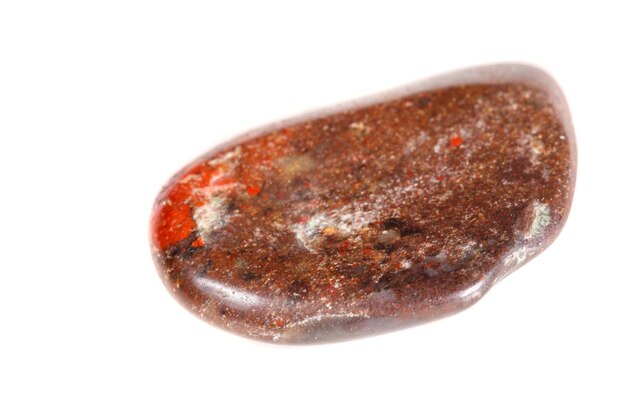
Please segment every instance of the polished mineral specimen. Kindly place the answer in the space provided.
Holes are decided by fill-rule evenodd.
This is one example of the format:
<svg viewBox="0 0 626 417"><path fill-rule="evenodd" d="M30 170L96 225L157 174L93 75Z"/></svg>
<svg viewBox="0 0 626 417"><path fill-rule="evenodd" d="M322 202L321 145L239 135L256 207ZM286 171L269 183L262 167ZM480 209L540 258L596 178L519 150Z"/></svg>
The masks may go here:
<svg viewBox="0 0 626 417"><path fill-rule="evenodd" d="M209 323L245 336L282 343L306 343L341 340L398 329L454 313L476 302L497 282L544 250L555 238L565 222L572 200L575 177L575 141L567 107L560 89L551 78L538 69L517 65L497 65L456 72L336 110L313 114L254 132L210 152L176 174L156 199L151 225L152 253L166 287L184 305Z"/></svg>

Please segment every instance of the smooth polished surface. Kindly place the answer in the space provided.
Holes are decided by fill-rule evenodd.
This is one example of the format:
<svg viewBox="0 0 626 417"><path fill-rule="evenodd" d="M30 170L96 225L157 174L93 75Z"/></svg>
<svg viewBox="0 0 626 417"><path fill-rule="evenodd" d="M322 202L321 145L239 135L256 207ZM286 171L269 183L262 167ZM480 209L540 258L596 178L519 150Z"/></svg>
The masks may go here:
<svg viewBox="0 0 626 417"><path fill-rule="evenodd" d="M565 101L557 85L545 73L527 66L502 65L472 69L450 74L336 110L311 115L251 133L205 155L175 176L156 199L151 235L154 260L166 286L178 300L203 319L244 336L285 343L305 343L340 340L397 329L454 313L474 303L495 283L545 249L561 230L571 205L575 174L575 141Z"/></svg>

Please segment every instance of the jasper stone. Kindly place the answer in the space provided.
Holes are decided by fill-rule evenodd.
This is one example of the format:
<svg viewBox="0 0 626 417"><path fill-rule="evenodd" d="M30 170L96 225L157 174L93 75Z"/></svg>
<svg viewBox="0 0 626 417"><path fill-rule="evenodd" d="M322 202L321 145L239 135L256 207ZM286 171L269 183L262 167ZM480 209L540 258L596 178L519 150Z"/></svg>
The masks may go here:
<svg viewBox="0 0 626 417"><path fill-rule="evenodd" d="M575 142L566 104L560 89L550 77L535 68L516 65L496 65L457 72L330 111L316 113L253 132L207 153L175 175L156 200L151 223L152 252L161 277L173 295L199 317L217 326L245 336L282 343L304 343L340 340L388 331L428 321L462 310L477 301L497 282L544 250L555 238L565 222L572 199L575 176Z"/></svg>

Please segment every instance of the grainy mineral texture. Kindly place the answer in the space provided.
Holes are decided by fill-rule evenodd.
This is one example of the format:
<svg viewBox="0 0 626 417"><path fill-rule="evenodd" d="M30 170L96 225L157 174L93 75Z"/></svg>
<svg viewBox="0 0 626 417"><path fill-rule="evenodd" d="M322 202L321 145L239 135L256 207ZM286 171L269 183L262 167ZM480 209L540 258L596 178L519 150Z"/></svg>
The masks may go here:
<svg viewBox="0 0 626 417"><path fill-rule="evenodd" d="M207 322L245 336L282 343L306 343L341 340L383 332L424 322L462 310L482 297L492 285L545 249L561 230L571 205L575 176L575 142L566 104L556 82L538 69L517 65L496 65L457 72L338 109L310 115L251 133L206 154L176 175L156 199L151 224L152 253L165 286L184 305Z"/></svg>

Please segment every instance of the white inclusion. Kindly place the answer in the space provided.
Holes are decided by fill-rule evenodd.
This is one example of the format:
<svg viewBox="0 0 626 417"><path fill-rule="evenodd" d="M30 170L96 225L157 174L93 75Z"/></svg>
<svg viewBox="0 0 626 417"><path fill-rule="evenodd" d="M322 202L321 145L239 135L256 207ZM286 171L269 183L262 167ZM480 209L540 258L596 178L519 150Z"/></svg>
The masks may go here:
<svg viewBox="0 0 626 417"><path fill-rule="evenodd" d="M241 289L230 287L209 278L199 277L197 279L198 283L207 294L234 309L243 310L247 310L254 307L262 306L264 302L262 298L255 294Z"/></svg>
<svg viewBox="0 0 626 417"><path fill-rule="evenodd" d="M533 211L534 217L531 225L529 229L526 234L526 239L532 239L543 235L550 222L551 218L550 208L547 204L536 202L534 202L533 207Z"/></svg>
<svg viewBox="0 0 626 417"><path fill-rule="evenodd" d="M199 232L206 241L212 233L228 224L229 217L227 214L227 204L225 199L220 197L214 197L209 199L205 205L195 209L193 216Z"/></svg>
<svg viewBox="0 0 626 417"><path fill-rule="evenodd" d="M300 243L309 251L314 252L315 250L313 246L315 240L325 228L331 227L341 234L350 235L374 221L375 221L378 213L374 211L363 211L349 206L345 206L337 210L319 213L311 217L307 222L294 224L290 228Z"/></svg>
<svg viewBox="0 0 626 417"><path fill-rule="evenodd" d="M233 188L239 187L241 184L236 182L220 184L220 179L230 177L239 161L241 154L241 146L232 151L227 153L218 159L211 161L210 164L218 167L217 171L211 180L208 186L194 190L195 194L201 197L207 203L194 210L193 217L197 225L198 231L204 240L208 240L211 234L217 230L227 225L230 218L227 208L227 200L220 195ZM191 181L192 179L185 178L184 181Z"/></svg>
<svg viewBox="0 0 626 417"><path fill-rule="evenodd" d="M510 268L515 268L522 264L540 250L541 242L537 243L531 243L533 239L543 236L551 220L551 215L549 206L546 204L538 202L533 202L533 219L531 224L524 236L526 244L509 253L504 260L504 265Z"/></svg>
<svg viewBox="0 0 626 417"><path fill-rule="evenodd" d="M242 151L241 146L237 146L234 150L225 154L219 158L211 160L209 164L213 166L228 164L230 165L234 162L238 163L238 159L242 156ZM233 161L236 157L237 161Z"/></svg>
<svg viewBox="0 0 626 417"><path fill-rule="evenodd" d="M466 253L473 250L477 245L476 241L470 240L462 246L461 247L463 253Z"/></svg>
<svg viewBox="0 0 626 417"><path fill-rule="evenodd" d="M284 327L288 328L306 325L312 323L319 322L323 320L334 319L332 320L343 319L359 318L364 319L369 318L369 315L365 314L351 313L336 313L332 314L321 314L303 319L295 322L290 323Z"/></svg>
<svg viewBox="0 0 626 417"><path fill-rule="evenodd" d="M315 253L314 245L317 238L325 228L330 227L342 235L350 236L379 219L382 210L386 203L391 198L398 200L409 194L413 193L417 188L417 184L411 184L404 187L390 187L377 196L370 203L361 203L344 206L338 209L317 213L304 223L296 223L291 225L290 228L304 248Z"/></svg>
<svg viewBox="0 0 626 417"><path fill-rule="evenodd" d="M416 151L417 147L423 143L429 138L427 134L424 132L420 132L419 135L408 140L404 148L404 153L406 154L410 154Z"/></svg>
<svg viewBox="0 0 626 417"><path fill-rule="evenodd" d="M181 185L182 184L193 181L198 181L202 178L201 175L197 174L189 174L184 177L184 178L180 180Z"/></svg>
<svg viewBox="0 0 626 417"><path fill-rule="evenodd" d="M325 227L330 224L330 222L325 213L319 213L304 223L297 223L292 225L291 229L300 243L308 250L312 252L314 251L311 245L318 233Z"/></svg>

